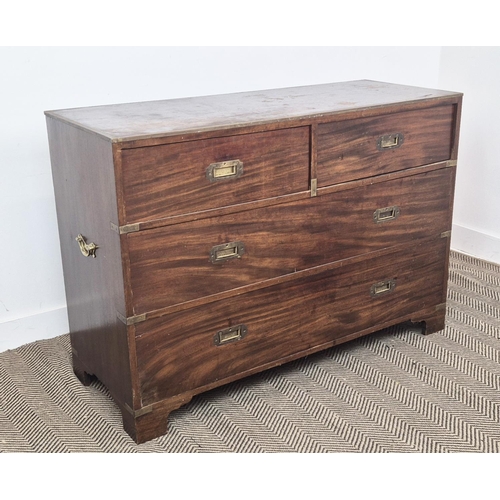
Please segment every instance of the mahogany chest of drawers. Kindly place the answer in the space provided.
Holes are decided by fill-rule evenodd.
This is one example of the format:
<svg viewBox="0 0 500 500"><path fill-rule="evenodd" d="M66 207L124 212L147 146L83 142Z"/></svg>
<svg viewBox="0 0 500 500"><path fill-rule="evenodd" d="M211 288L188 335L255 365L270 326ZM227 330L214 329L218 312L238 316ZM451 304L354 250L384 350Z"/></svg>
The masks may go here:
<svg viewBox="0 0 500 500"><path fill-rule="evenodd" d="M359 81L234 94L104 106L46 112L75 372L85 385L93 374L106 385L123 414L124 427L138 444L166 433L168 415L198 393L403 321L423 322L428 334L444 328L448 257L462 94L363 80Z"/></svg>

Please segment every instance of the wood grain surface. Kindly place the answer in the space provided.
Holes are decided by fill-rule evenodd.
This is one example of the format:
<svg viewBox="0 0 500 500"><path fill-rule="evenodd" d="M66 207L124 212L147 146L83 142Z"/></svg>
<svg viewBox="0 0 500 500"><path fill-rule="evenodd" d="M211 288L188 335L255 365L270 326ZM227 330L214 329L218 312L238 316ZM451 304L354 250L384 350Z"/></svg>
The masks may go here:
<svg viewBox="0 0 500 500"><path fill-rule="evenodd" d="M438 238L388 252L375 258L368 256L351 264L347 263L311 277L245 294L228 301L220 301L189 310L189 314L176 313L135 325L140 384L143 405L153 403L273 361L278 365L281 358L370 327L406 315L410 318L414 312L438 304L442 297L446 238ZM219 346L213 342L218 330L245 324L249 333L240 340ZM370 295L371 285L387 279L394 279L397 285L393 291L376 297Z"/></svg>
<svg viewBox="0 0 500 500"><path fill-rule="evenodd" d="M462 94L362 80L341 83L46 112L75 372L85 385L95 374L106 386L122 413L125 430L139 443L165 433L168 414L203 391L406 320L426 321L428 333L443 327L448 257ZM213 180L206 173L211 164L236 160L243 163L243 173L233 178ZM243 245L239 257L214 263L211 255L216 247L233 242ZM83 256L75 239L80 234L97 245L96 258ZM401 133L397 147L378 148L380 137ZM373 221L376 210L399 215L379 223ZM242 338L232 337L241 324Z"/></svg>
<svg viewBox="0 0 500 500"><path fill-rule="evenodd" d="M152 147L123 150L121 167L122 171L125 220L121 224L131 223L244 203L307 190L309 186L309 127L301 127L274 131ZM214 181L208 179L206 173L210 164L239 159L243 164L243 172L240 177Z"/></svg>
<svg viewBox="0 0 500 500"><path fill-rule="evenodd" d="M128 339L126 327L117 317L117 311L125 315L125 300L119 235L110 230L110 221L117 221L117 209L111 144L94 135L47 117L47 121L60 240L65 287L75 371L84 382L88 381L86 374L96 375L108 388L117 401L133 406L132 375L130 364ZM80 232L89 243L93 242L98 246L95 258L83 256L75 239Z"/></svg>
<svg viewBox="0 0 500 500"><path fill-rule="evenodd" d="M45 114L93 132L109 140L118 142L145 141L151 138L158 138L159 142L163 142L176 135L176 140L185 136L213 131L253 127L264 127L275 124L280 127L293 126L304 119L320 120L345 113L377 111L380 106L417 106L421 103L425 106L428 100L457 100L461 93L387 83L368 80L349 81L278 89L269 89L228 94L99 106L49 111Z"/></svg>
<svg viewBox="0 0 500 500"><path fill-rule="evenodd" d="M127 235L130 263L130 285L132 290L134 314L139 314L244 286L261 281L421 238L439 234L450 229L450 193L454 176L451 167L439 170L352 189L291 203L135 233ZM244 243L244 253L239 257L213 264L210 259L210 251L214 246L237 241ZM401 213L396 219L376 223L373 218L375 210L396 205Z"/></svg>
<svg viewBox="0 0 500 500"><path fill-rule="evenodd" d="M421 110L394 113L371 117L319 125L317 141L318 147L317 158L318 186L322 187L352 180L437 162L449 159L451 155L454 126L454 107L450 105L433 107ZM381 137L397 133L403 134L403 142L399 147L380 150L377 143Z"/></svg>

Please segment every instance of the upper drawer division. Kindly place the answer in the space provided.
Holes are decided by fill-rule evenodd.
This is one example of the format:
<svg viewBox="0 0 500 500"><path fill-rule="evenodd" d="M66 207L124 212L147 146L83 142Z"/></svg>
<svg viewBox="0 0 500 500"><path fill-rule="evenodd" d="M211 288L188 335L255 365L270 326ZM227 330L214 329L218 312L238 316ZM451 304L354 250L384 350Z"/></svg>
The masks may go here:
<svg viewBox="0 0 500 500"><path fill-rule="evenodd" d="M317 139L317 172L318 186L321 187L446 160L450 158L453 137L454 105L445 105L431 108L381 115L365 118L338 121L319 125Z"/></svg>
<svg viewBox="0 0 500 500"><path fill-rule="evenodd" d="M145 221L229 206L307 190L309 182L309 127L298 127L270 131L132 149L122 151L122 170L123 194L126 223Z"/></svg>

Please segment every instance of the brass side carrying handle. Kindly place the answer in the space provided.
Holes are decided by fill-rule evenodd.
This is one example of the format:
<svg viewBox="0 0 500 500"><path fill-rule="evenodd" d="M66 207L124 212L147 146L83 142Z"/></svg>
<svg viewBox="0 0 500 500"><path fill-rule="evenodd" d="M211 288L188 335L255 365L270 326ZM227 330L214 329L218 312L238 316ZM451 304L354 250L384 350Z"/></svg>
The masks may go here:
<svg viewBox="0 0 500 500"><path fill-rule="evenodd" d="M383 281L373 284L370 289L370 295L373 297L377 297L391 292L395 289L396 285L396 281L392 279L388 279Z"/></svg>
<svg viewBox="0 0 500 500"><path fill-rule="evenodd" d="M243 172L243 163L239 160L231 160L216 163L212 163L206 170L206 176L211 182L224 180L235 179L241 176Z"/></svg>
<svg viewBox="0 0 500 500"><path fill-rule="evenodd" d="M398 148L402 145L404 141L404 137L402 133L395 133L386 135L380 137L377 142L377 149L381 151Z"/></svg>
<svg viewBox="0 0 500 500"><path fill-rule="evenodd" d="M238 325L218 331L214 338L214 343L218 346L226 344L232 342L240 340L248 333L248 328L243 324Z"/></svg>
<svg viewBox="0 0 500 500"><path fill-rule="evenodd" d="M214 264L223 262L235 258L240 258L244 254L245 248L243 242L237 241L214 246L211 250L209 255L210 261Z"/></svg>
<svg viewBox="0 0 500 500"><path fill-rule="evenodd" d="M78 243L82 254L87 257L91 256L96 259L96 249L99 247L94 243L89 243L87 244L84 237L80 234L75 238Z"/></svg>

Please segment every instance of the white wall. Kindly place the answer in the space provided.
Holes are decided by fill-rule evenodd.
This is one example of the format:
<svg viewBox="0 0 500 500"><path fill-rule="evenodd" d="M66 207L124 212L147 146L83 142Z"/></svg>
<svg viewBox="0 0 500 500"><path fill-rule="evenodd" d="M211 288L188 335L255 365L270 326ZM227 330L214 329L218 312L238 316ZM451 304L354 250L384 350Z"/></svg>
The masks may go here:
<svg viewBox="0 0 500 500"><path fill-rule="evenodd" d="M56 336L68 332L62 271L48 148L43 110L252 90L358 79L370 79L435 88L439 87L438 83L441 49L437 47L240 47L84 48L18 48L0 48L0 108L2 115L0 122L1 159L0 206L0 352L42 338ZM466 216L467 208L459 207L456 215L463 224L491 231L492 217L476 226ZM481 159L487 160L487 167L474 161L475 169L486 168L483 174L491 173L491 163L485 152ZM441 87L450 90L467 90L452 79ZM451 61L460 54L447 50L443 61ZM470 137L474 125L465 125L464 130ZM464 173L460 180L461 186L470 178ZM459 199L471 199L465 196L461 187ZM483 137L472 137L475 142Z"/></svg>
<svg viewBox="0 0 500 500"><path fill-rule="evenodd" d="M439 78L439 85L443 87L454 87L464 93L459 150L452 237L452 248L492 262L500 263L500 81L500 47L444 47L442 51Z"/></svg>

